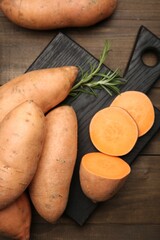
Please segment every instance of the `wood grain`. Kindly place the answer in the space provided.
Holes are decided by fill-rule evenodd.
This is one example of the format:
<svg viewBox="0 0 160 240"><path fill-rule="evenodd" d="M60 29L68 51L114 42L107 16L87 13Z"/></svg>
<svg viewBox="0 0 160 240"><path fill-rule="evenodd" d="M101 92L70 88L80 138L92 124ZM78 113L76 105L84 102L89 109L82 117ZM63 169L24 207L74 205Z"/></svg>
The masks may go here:
<svg viewBox="0 0 160 240"><path fill-rule="evenodd" d="M132 174L123 189L119 192L117 196L109 201L100 205L89 219L83 227L79 227L75 222L64 215L56 225L50 225L38 216L36 212L33 212L32 231L31 240L55 239L66 240L72 239L77 240L83 239L90 240L105 240L160 240L160 206L159 206L160 192L159 182L160 176L160 132L158 132L142 151L132 167ZM61 30L82 46L94 56L98 58L106 38L110 41L112 50L109 55L105 63L110 68L114 70L118 67L121 69L121 73L123 74L130 56L137 32L140 26L143 25L160 37L160 0L119 0L118 7L112 17L94 26L88 28L66 29ZM31 31L16 26L6 19L0 11L0 83L2 84L25 71L48 43L60 31L56 30L42 32L40 31ZM160 103L159 99L160 93L160 78L149 92L149 94L155 106L160 110ZM0 240L4 240L6 238L0 237Z"/></svg>

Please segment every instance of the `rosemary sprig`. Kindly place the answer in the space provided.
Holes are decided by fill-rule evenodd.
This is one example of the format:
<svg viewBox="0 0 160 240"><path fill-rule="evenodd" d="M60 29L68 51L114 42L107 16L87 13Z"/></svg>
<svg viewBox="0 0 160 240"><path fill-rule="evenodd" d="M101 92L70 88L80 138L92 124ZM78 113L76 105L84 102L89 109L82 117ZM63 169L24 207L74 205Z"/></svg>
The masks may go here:
<svg viewBox="0 0 160 240"><path fill-rule="evenodd" d="M81 78L72 88L69 94L69 95L74 97L78 97L82 92L85 93L91 94L97 96L97 93L94 91L97 89L103 89L112 96L113 91L114 92L118 94L120 92L119 87L120 85L125 83L126 81L122 78L119 75L119 71L117 68L114 72L108 71L110 72L101 72L101 68L110 50L110 45L108 41L106 41L102 52L99 61L98 66L92 65L90 65L90 70L84 73L82 69L80 68L81 73L82 77ZM95 81L94 77L98 77L97 81L96 79Z"/></svg>

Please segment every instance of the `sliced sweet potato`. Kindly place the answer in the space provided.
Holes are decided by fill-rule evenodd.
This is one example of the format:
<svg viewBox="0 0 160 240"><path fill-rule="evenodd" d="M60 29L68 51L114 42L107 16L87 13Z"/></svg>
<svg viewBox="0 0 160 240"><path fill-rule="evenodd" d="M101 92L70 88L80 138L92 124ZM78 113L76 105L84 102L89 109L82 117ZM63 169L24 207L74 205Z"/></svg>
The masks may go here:
<svg viewBox="0 0 160 240"><path fill-rule="evenodd" d="M91 120L89 128L90 136L92 142L97 149L101 152L109 155L116 156L121 156L126 154L131 151L131 150L134 146L137 140L138 136L138 128L135 122L128 112L121 108L117 107L108 107L99 111L95 114Z"/></svg>
<svg viewBox="0 0 160 240"><path fill-rule="evenodd" d="M147 95L139 91L126 91L117 96L113 101L111 105L112 106L120 107L128 111L128 112L133 118L136 122L138 127L139 132L139 136L141 136L148 132L152 126L154 122L155 116L154 108L152 103L150 99L149 99Z"/></svg>
<svg viewBox="0 0 160 240"><path fill-rule="evenodd" d="M122 187L131 171L130 166L123 160L119 157L110 156L99 152L93 152L87 154L83 156L80 166L80 181L81 187L85 195L93 201L96 202L106 201L107 200L114 196L119 190Z"/></svg>

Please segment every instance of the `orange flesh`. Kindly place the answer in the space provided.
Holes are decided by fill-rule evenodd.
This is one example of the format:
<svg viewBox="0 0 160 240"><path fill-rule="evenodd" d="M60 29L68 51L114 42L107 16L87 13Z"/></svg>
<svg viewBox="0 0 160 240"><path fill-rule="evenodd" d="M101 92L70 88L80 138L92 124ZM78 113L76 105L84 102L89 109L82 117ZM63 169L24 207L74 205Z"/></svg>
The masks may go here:
<svg viewBox="0 0 160 240"><path fill-rule="evenodd" d="M148 97L143 93L138 91L126 91L116 97L113 101L111 105L112 106L120 107L126 110L133 118L136 122L138 127L139 132L139 136L141 136L145 134L152 126L154 122L155 117L154 108L152 103Z"/></svg>
<svg viewBox="0 0 160 240"><path fill-rule="evenodd" d="M131 170L130 171L130 167L125 161L118 157L110 156L107 155L102 153L96 152L92 153L89 153L85 155L84 156L82 159L82 163L85 169L90 172L96 175L109 179L121 179L129 174Z"/></svg>
<svg viewBox="0 0 160 240"><path fill-rule="evenodd" d="M108 107L106 108L101 110L95 114L90 123L89 129L91 141L98 150L103 153L114 156L121 156L127 154L134 146L137 140L138 136L138 129L136 124L132 117L123 109L118 107Z"/></svg>

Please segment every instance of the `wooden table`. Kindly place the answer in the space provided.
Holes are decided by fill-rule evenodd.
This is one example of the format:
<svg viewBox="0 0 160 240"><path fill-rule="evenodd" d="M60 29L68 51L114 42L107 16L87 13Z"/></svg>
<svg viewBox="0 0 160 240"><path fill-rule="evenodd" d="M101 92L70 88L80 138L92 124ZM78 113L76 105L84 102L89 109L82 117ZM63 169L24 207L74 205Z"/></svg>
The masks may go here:
<svg viewBox="0 0 160 240"><path fill-rule="evenodd" d="M114 198L100 205L91 216L83 227L81 227L71 219L64 215L57 224L53 225L47 223L36 214L33 214L31 233L31 240L37 240L51 239L60 240L133 240L160 240L160 130L148 144L139 155L132 166L132 172L128 180L125 185ZM94 26L87 28L70 28L61 30L95 56L98 59L106 38L110 41L112 50L104 64L113 69L120 68L123 74L131 52L139 27L143 25L150 29L155 34L160 37L160 0L120 0L116 11L112 17ZM44 31L35 31L24 29L13 24L0 12L0 83L2 84L25 71L48 43L60 30ZM153 88L149 91L149 96L156 107L160 110L160 82L157 81ZM149 60L155 60L150 56ZM6 239L0 236L0 240Z"/></svg>

